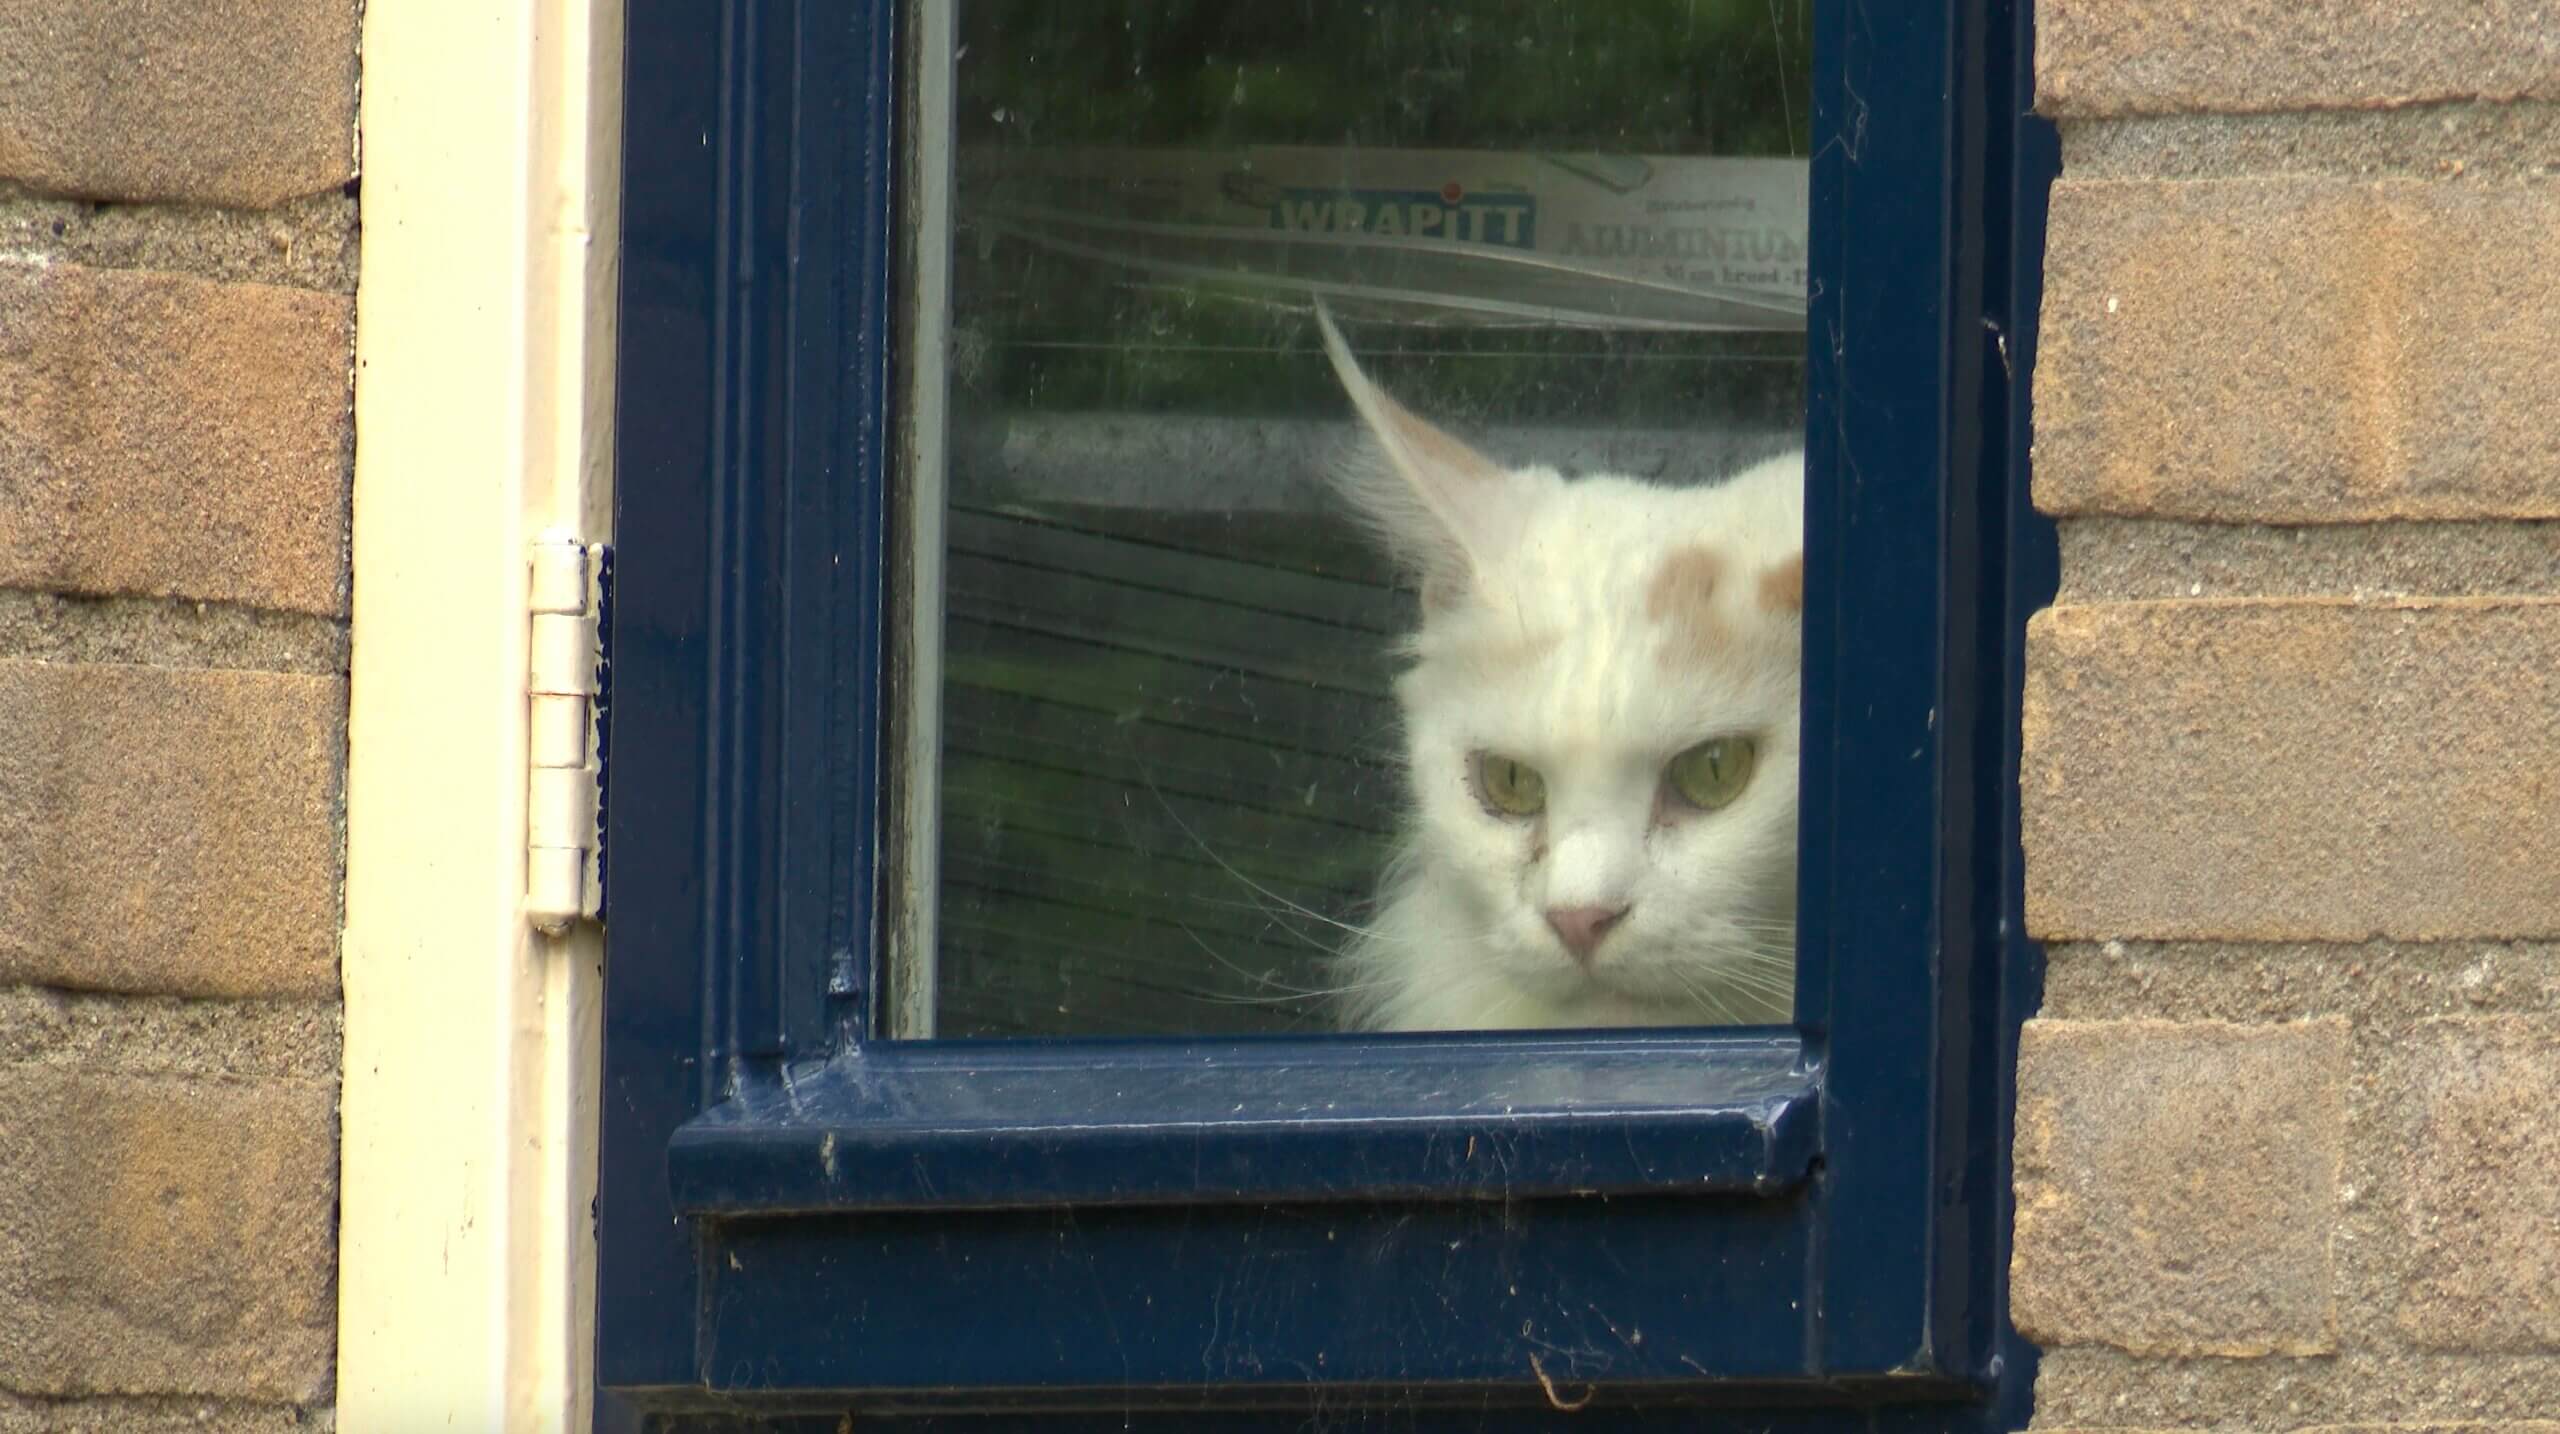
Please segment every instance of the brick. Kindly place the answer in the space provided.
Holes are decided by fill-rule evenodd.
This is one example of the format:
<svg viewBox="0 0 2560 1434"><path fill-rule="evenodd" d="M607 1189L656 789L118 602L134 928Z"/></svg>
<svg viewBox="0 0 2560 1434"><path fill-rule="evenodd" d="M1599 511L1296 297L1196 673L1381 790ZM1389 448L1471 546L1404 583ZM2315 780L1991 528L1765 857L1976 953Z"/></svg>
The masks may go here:
<svg viewBox="0 0 2560 1434"><path fill-rule="evenodd" d="M2415 1124L2405 1150L2403 1211L2409 1263L2395 1320L2403 1334L2423 1349L2549 1352L2560 1349L2560 1181L2560 1119L2560 1017L2520 1015L2445 1019L2421 1023L2402 1054L2405 1081L2395 1103Z"/></svg>
<svg viewBox="0 0 2560 1434"><path fill-rule="evenodd" d="M2262 1023L2333 1014L2349 1017L2360 1027L2396 1029L2430 1017L2497 1014L2526 1010L2560 1010L2560 944L2533 942L2107 942L2060 942L2049 945L2038 1014L2059 1019L2092 1020L2134 1017Z"/></svg>
<svg viewBox="0 0 2560 1434"><path fill-rule="evenodd" d="M2283 1434L2560 1434L2560 1423L2541 1420L2516 1421L2445 1421L2402 1423L2360 1423L2299 1426L2288 1423L2282 1426ZM2036 1429L2035 1434L2191 1434L2191 1430L2174 1430L2167 1427L2075 1426ZM2218 1422L2212 1428L2226 1427Z"/></svg>
<svg viewBox="0 0 2560 1434"><path fill-rule="evenodd" d="M352 302L343 296L138 271L94 270L71 264L0 264L0 428L0 585L217 600L270 609L337 615L347 611L346 557L351 440Z"/></svg>
<svg viewBox="0 0 2560 1434"><path fill-rule="evenodd" d="M358 268L357 198L334 190L264 210L192 208L163 205L99 205L82 200L0 192L0 252L42 257L104 269L147 269L189 274L214 280L256 282L353 294Z"/></svg>
<svg viewBox="0 0 2560 1434"><path fill-rule="evenodd" d="M300 1000L215 1000L86 992L31 986L0 986L0 1067L48 1066L95 1073L328 1081L337 1079L344 1049L343 1007L335 997Z"/></svg>
<svg viewBox="0 0 2560 1434"><path fill-rule="evenodd" d="M306 1434L333 1426L292 1406L171 1397L40 1400L17 1399L0 1392L0 1434Z"/></svg>
<svg viewBox="0 0 2560 1434"><path fill-rule="evenodd" d="M2263 111L2393 107L2430 101L2560 97L2560 29L2547 0L2423 0L2385 5L2359 0L2045 0L2037 8L2036 106L2045 113L2070 116L2205 111Z"/></svg>
<svg viewBox="0 0 2560 1434"><path fill-rule="evenodd" d="M0 1070L0 1208L0 1329L0 1387L48 1395L186 1393L300 1402L319 1395L330 1377L334 1319L335 1125L333 1087L315 1082L240 1082L102 1075L19 1067Z"/></svg>
<svg viewBox="0 0 2560 1434"><path fill-rule="evenodd" d="M0 854L0 981L214 996L325 995L335 991L340 853L338 814L344 759L345 686L338 680L297 675L0 662Z"/></svg>
<svg viewBox="0 0 2560 1434"><path fill-rule="evenodd" d="M2560 1434L2560 1422L2535 1419L2514 1421L2447 1420L2406 1422L2367 1422L2320 1425L2301 1429L2295 1434Z"/></svg>
<svg viewBox="0 0 2560 1434"><path fill-rule="evenodd" d="M2547 180L2481 184L2333 176L2282 176L2216 181L2078 180L2054 186L2035 401L2035 501L2048 512L2289 523L2560 516L2560 432L2548 419L2560 385L2560 184Z"/></svg>
<svg viewBox="0 0 2560 1434"><path fill-rule="evenodd" d="M2107 1345L2139 1355L2323 1354L2335 1346L2336 1309L2330 1248L2344 1138L2349 1023L2335 1017L2275 1026L2159 1022L2030 1022L2021 1045L2015 1155L2017 1196L2011 1311L2021 1331L2041 1345Z"/></svg>
<svg viewBox="0 0 2560 1434"><path fill-rule="evenodd" d="M2059 128L2064 172L2074 178L2222 179L2250 175L2438 178L2482 182L2550 176L2550 155L2560 151L2560 106L2461 104L2398 110L2343 110L2250 114L2197 113L2062 121Z"/></svg>
<svg viewBox="0 0 2560 1434"><path fill-rule="evenodd" d="M2020 777L2029 929L2042 937L2359 941L2367 939L2522 938L2560 930L2560 600L2531 598L2442 598L2371 602L2329 599L2141 602L2054 606L2031 620Z"/></svg>
<svg viewBox="0 0 2560 1434"><path fill-rule="evenodd" d="M340 186L355 176L358 0L9 0L0 6L0 174L52 192L99 198L261 207Z"/></svg>
<svg viewBox="0 0 2560 1434"><path fill-rule="evenodd" d="M2402 1423L2423 1431L2444 1425L2467 1434L2560 1434L2540 1425L2560 1409L2560 1372L2548 1358L2533 1356L2458 1356L2409 1349L2388 1330L2386 1309L2383 1329L2342 1333L2342 1352L2324 1356L2158 1361L2095 1346L2048 1348L2039 1362L2034 1393L2036 1434L2058 1429L2212 1431L2217 1434L2335 1434L2340 1425L2366 1432ZM2352 1293L2341 1293L2342 1313L2361 1324ZM2340 1233L2341 1252L2358 1250L2352 1227Z"/></svg>
<svg viewBox="0 0 2560 1434"><path fill-rule="evenodd" d="M2065 599L2082 602L2206 596L2217 597L2467 595L2560 595L2560 523L2407 522L2279 527L2082 516L2058 525ZM0 612L0 646L7 642L7 616Z"/></svg>
<svg viewBox="0 0 2560 1434"><path fill-rule="evenodd" d="M144 597L102 597L0 588L0 658L25 658L49 661L279 671L344 677L349 668L350 635L346 621L323 616L203 603L176 603Z"/></svg>

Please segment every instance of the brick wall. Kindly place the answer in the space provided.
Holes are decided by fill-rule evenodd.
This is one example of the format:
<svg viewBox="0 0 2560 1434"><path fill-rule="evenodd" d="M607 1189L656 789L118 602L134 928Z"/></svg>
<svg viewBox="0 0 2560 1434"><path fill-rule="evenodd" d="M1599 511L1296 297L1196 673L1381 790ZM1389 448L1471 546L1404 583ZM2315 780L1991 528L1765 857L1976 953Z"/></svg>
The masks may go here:
<svg viewBox="0 0 2560 1434"><path fill-rule="evenodd" d="M332 1395L339 1006L337 956L346 698L357 0L16 0L0 6L0 1430L272 1430L326 1426Z"/></svg>
<svg viewBox="0 0 2560 1434"><path fill-rule="evenodd" d="M2063 593L2031 626L2024 791L2030 923L2051 954L2044 1009L2023 1041L2014 1316L2044 1349L2038 1429L2560 1434L2560 1032L2560 522L2560 104L2560 8L2530 0L2218 0L2041 0L2038 105L2062 126L2065 175L2054 192L2036 402L2037 502L2061 522Z"/></svg>

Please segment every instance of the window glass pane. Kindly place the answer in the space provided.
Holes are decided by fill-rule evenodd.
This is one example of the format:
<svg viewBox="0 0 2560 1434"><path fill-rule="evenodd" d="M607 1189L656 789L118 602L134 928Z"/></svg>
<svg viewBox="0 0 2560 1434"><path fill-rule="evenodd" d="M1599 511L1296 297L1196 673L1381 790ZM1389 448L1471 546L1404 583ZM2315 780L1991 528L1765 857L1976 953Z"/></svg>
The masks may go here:
<svg viewBox="0 0 2560 1434"><path fill-rule="evenodd" d="M891 972L895 1034L1137 1033L1784 1020L1791 990L1810 0L1633 0L1592 4L970 0L926 36L918 286L915 500L939 520L917 522L919 697L906 860L916 894ZM1317 304L1338 323L1350 369L1326 357Z"/></svg>

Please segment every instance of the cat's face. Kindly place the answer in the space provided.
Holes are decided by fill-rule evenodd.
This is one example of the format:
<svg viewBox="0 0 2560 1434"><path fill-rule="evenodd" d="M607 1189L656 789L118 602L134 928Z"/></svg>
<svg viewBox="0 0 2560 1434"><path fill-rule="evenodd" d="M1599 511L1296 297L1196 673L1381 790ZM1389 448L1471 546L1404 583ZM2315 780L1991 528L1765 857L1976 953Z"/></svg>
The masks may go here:
<svg viewBox="0 0 2560 1434"><path fill-rule="evenodd" d="M1506 500L1525 505L1515 542L1484 555L1471 583L1429 605L1398 693L1405 718L1417 853L1483 922L1480 959L1515 985L1553 1005L1604 993L1647 1007L1728 1019L1769 1006L1770 956L1791 951L1796 852L1800 566L1794 552L1753 551L1743 493L1667 490L1604 477L1568 483L1538 471L1505 474Z"/></svg>
<svg viewBox="0 0 2560 1434"><path fill-rule="evenodd" d="M1399 681L1411 785L1410 858L1469 929L1448 933L1482 977L1499 980L1565 1022L1768 1020L1786 1010L1795 882L1801 608L1801 457L1789 455L1713 488L1672 489L1606 476L1567 481L1547 469L1503 470L1406 413L1373 388L1355 390L1384 460L1344 479L1345 491L1421 578L1425 599L1411 667Z"/></svg>

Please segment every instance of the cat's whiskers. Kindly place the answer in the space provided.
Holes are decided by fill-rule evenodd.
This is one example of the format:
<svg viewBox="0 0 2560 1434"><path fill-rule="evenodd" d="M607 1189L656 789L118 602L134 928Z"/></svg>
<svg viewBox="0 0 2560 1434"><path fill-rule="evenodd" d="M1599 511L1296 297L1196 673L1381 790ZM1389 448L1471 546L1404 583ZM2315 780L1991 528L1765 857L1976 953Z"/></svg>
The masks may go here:
<svg viewBox="0 0 2560 1434"><path fill-rule="evenodd" d="M1792 986L1796 964L1791 958L1764 951L1739 949L1717 953L1716 965L1721 969L1728 971L1737 979L1751 979Z"/></svg>
<svg viewBox="0 0 2560 1434"><path fill-rule="evenodd" d="M1384 980L1318 987L1293 985L1266 971L1255 971L1222 954L1210 943L1186 925L1176 928L1215 963L1246 980L1284 993L1270 996L1227 995L1215 993L1196 993L1200 999L1222 1004L1278 1004L1326 999L1386 985Z"/></svg>
<svg viewBox="0 0 2560 1434"><path fill-rule="evenodd" d="M1792 988L1795 962L1762 949L1746 947L1719 947L1710 949L1710 969L1737 982L1755 982Z"/></svg>
<svg viewBox="0 0 2560 1434"><path fill-rule="evenodd" d="M1711 991L1702 989L1685 974L1674 968L1665 968L1677 983L1690 993L1691 997L1701 1005L1709 1008L1726 1023L1742 1023L1739 1014L1727 1003Z"/></svg>
<svg viewBox="0 0 2560 1434"><path fill-rule="evenodd" d="M1791 942L1798 925L1794 919L1786 917L1759 917L1744 915L1733 915L1720 918L1720 924L1742 931L1784 936Z"/></svg>
<svg viewBox="0 0 2560 1434"><path fill-rule="evenodd" d="M1221 867L1253 891L1268 898L1273 905L1247 900L1222 900L1204 897L1192 898L1199 905L1254 912L1268 917L1273 924L1296 939L1331 954L1340 954L1340 949L1315 940L1288 923L1287 917L1297 917L1333 928L1360 942L1386 945L1437 946L1452 940L1471 942L1490 940L1501 931L1498 923L1475 931L1454 934L1442 931L1408 937L1394 935L1374 926L1336 918L1294 902L1220 861ZM1207 852L1215 860L1215 852Z"/></svg>
<svg viewBox="0 0 2560 1434"><path fill-rule="evenodd" d="M1730 973L1726 973L1717 978L1725 985L1736 990L1774 1000L1791 1002L1794 991L1793 983L1757 982L1740 978Z"/></svg>
<svg viewBox="0 0 2560 1434"><path fill-rule="evenodd" d="M1425 938L1396 938L1367 925L1344 921L1295 901L1241 871L1201 837L1166 798L1135 748L1134 740L1124 731L1119 735L1135 769L1148 786L1151 797L1187 840L1232 880L1291 915L1341 931L1351 942L1383 944L1424 944ZM1270 907L1254 902L1224 903L1201 897L1202 903L1259 911L1294 938L1330 955L1339 955L1343 947L1328 946L1291 927ZM1499 927L1489 927L1482 931L1456 938L1465 941L1489 940ZM1431 942L1449 939L1445 933L1434 933Z"/></svg>
<svg viewBox="0 0 2560 1434"><path fill-rule="evenodd" d="M1164 796L1144 762L1135 751L1134 742L1123 732L1122 740L1138 773L1158 806L1192 844L1237 883L1292 913L1358 935L1361 929L1294 901L1241 871L1201 837Z"/></svg>
<svg viewBox="0 0 2560 1434"><path fill-rule="evenodd" d="M1764 953L1744 950L1726 950L1714 953L1713 968L1738 980L1752 980L1771 983L1777 983L1782 972L1791 976L1794 969L1793 963L1766 959Z"/></svg>

